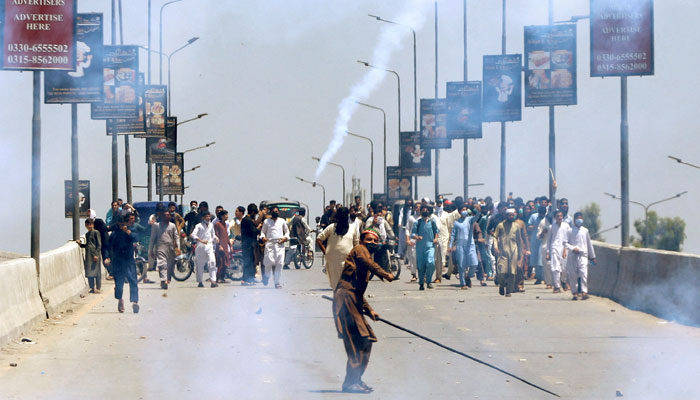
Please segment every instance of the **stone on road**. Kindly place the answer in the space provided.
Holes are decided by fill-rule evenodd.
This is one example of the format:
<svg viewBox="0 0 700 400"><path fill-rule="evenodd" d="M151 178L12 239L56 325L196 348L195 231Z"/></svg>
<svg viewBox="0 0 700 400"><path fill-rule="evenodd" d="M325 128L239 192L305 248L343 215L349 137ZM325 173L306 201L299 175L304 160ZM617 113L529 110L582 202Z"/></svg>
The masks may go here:
<svg viewBox="0 0 700 400"><path fill-rule="evenodd" d="M173 282L165 297L158 285L140 285L141 314L118 314L109 281L103 286L103 294L82 299L73 312L47 322L27 335L34 343L14 342L0 352L0 399L62 398L79 399L144 399L167 398L190 399L342 399L359 397L373 399L553 399L551 395L380 322L371 322L378 337L364 380L376 390L367 396L339 393L345 371L346 355L334 327L330 302L320 296L333 295L320 268L283 271L283 288L223 284L216 288L197 288L196 281ZM436 289L418 292L418 285L405 279L391 283L372 281L369 286L370 303L382 317L505 370L569 399L614 399L618 390L630 399L700 398L700 329L680 325L627 309L609 300L593 297L587 301L571 302L569 293L553 294L542 286L527 285L526 293L501 298L495 286L458 290L450 280L436 285Z"/></svg>

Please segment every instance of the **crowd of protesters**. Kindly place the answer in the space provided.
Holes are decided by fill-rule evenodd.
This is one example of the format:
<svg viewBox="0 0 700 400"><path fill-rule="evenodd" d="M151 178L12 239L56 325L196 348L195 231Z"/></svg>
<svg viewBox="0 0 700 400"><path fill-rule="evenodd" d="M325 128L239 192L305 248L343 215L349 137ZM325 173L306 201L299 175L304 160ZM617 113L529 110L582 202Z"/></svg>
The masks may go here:
<svg viewBox="0 0 700 400"><path fill-rule="evenodd" d="M348 207L331 201L318 219L317 245L324 255L324 270L333 289L338 285L348 255L366 230L375 233L379 242L368 247L377 265L388 271L390 240L398 243L396 250L420 290L431 289L437 284L455 277L461 289L470 289L476 280L481 287L491 281L497 286L500 294L509 297L514 293L524 292L524 280L534 280L535 285L544 284L556 294L571 289L572 299L587 299L587 268L589 261L595 262L595 254L581 214L569 215L568 199L560 199L555 207L543 196L527 201L510 196L506 201L494 203L491 197L471 198L406 200L394 211L380 200L365 205L358 195ZM190 211L182 217L175 203L157 203L155 212L145 222L133 206L118 200L113 202L103 221L92 209L85 223L87 232L80 246L85 248L85 273L92 293L100 293L102 264L107 269L107 280L114 280L118 310L124 313L123 286L128 282L133 311L138 312L138 281L134 253L138 249L140 237L150 232L148 246L148 263L157 270L161 288L167 291L177 258L184 252L194 251L196 281L199 287L204 287L204 273L208 271L208 284L213 288L226 281L226 271L231 262L231 251L234 246L241 246L243 271L241 285L268 285L272 276L274 288L282 288L281 275L285 265L285 243L292 238L309 244L312 231L304 219L306 210L301 208L289 222L281 217L278 207L269 208L265 203L236 207L233 216L220 205L211 213L207 202L190 201ZM146 268L142 271L144 284L151 284Z"/></svg>
<svg viewBox="0 0 700 400"><path fill-rule="evenodd" d="M544 284L555 293L571 290L572 300L587 299L587 268L590 261L595 263L595 253L581 213L569 214L569 201L564 198L558 200L555 208L545 195L528 201L510 195L506 201L495 203L491 197L465 199L458 196L451 201L441 197L432 202L429 198L403 201L396 219L385 203L376 201L363 206L358 195L348 208L332 201L325 209L319 225L323 230L316 241L326 255L326 267L331 287L335 288L347 254L358 242L362 231L369 229L376 231L382 244L389 239L398 239L398 253L411 272L411 280L418 283L419 290L432 289L434 285L457 276L459 287L466 290L472 287L475 278L481 286L488 286L488 281L493 281L502 296L510 297L514 293L525 292L525 280L534 280L535 285ZM373 254L375 262L386 269L387 257L384 246L379 246Z"/></svg>

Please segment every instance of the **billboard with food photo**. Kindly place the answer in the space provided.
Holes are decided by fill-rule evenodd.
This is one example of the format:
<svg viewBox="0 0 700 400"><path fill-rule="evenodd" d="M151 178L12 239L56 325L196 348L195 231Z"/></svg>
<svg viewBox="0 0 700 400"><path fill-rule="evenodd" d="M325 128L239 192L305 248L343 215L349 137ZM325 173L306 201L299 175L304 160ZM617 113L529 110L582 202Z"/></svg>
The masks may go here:
<svg viewBox="0 0 700 400"><path fill-rule="evenodd" d="M448 138L453 139L482 138L481 105L481 81L474 81L472 82L447 82L446 93L447 117L446 125Z"/></svg>
<svg viewBox="0 0 700 400"><path fill-rule="evenodd" d="M521 90L522 84L522 54L511 54L509 55L487 55L483 57L483 107L482 118L484 122L494 122L517 121L522 120L522 94Z"/></svg>
<svg viewBox="0 0 700 400"><path fill-rule="evenodd" d="M526 58L525 67L525 106L540 106L573 105L577 104L576 55L576 24L571 24L561 25L525 26L524 41Z"/></svg>
<svg viewBox="0 0 700 400"><path fill-rule="evenodd" d="M138 79L138 46L104 46L103 69L104 101L91 104L91 119L123 119L138 118L139 106L137 93Z"/></svg>
<svg viewBox="0 0 700 400"><path fill-rule="evenodd" d="M388 200L391 201L410 198L412 195L412 180L410 176L403 175L400 167L396 166L388 166L386 172L388 192Z"/></svg>
<svg viewBox="0 0 700 400"><path fill-rule="evenodd" d="M447 137L446 118L447 107L446 106L446 99L420 99L420 106L421 136L421 144L424 149L438 149L442 148L446 149L451 148L451 140Z"/></svg>
<svg viewBox="0 0 700 400"><path fill-rule="evenodd" d="M183 153L177 153L175 160L167 163L160 163L156 164L156 184L157 195L184 195L184 157Z"/></svg>
<svg viewBox="0 0 700 400"><path fill-rule="evenodd" d="M141 138L163 138L166 134L167 104L167 85L146 85L144 92L145 114L145 134L135 136Z"/></svg>
<svg viewBox="0 0 700 400"><path fill-rule="evenodd" d="M590 73L592 77L654 75L654 33L653 0L590 0L590 60L591 64Z"/></svg>
<svg viewBox="0 0 700 400"><path fill-rule="evenodd" d="M150 156L151 163L171 163L175 160L175 156L177 147L177 117L167 117L166 122L166 134L161 138L147 138L146 142L147 146L147 156Z"/></svg>
<svg viewBox="0 0 700 400"><path fill-rule="evenodd" d="M137 95L139 99L139 117L131 119L109 119L106 124L107 128L107 135L116 134L125 134L134 135L137 137L143 137L146 131L145 114L146 108L144 98L145 82L143 73L139 73L139 83L137 87Z"/></svg>
<svg viewBox="0 0 700 400"><path fill-rule="evenodd" d="M103 101L103 14L99 13L76 14L76 67L74 71L46 71L44 77L44 102L48 104L53 103L89 103Z"/></svg>
<svg viewBox="0 0 700 400"><path fill-rule="evenodd" d="M408 132L400 132L399 140L400 154L400 165L403 176L431 176L431 152L421 147L421 133L410 131Z"/></svg>

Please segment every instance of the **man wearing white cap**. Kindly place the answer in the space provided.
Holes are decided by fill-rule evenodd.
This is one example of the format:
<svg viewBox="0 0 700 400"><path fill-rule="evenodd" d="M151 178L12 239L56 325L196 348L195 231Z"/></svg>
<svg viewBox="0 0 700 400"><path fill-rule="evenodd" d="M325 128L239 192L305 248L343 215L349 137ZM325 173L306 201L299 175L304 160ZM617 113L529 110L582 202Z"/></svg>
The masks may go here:
<svg viewBox="0 0 700 400"><path fill-rule="evenodd" d="M561 293L561 274L564 267L565 247L570 229L569 225L563 221L563 214L561 210L557 210L555 213L555 221L551 226L548 237L547 244L547 260L551 261L552 279L554 287L553 293Z"/></svg>

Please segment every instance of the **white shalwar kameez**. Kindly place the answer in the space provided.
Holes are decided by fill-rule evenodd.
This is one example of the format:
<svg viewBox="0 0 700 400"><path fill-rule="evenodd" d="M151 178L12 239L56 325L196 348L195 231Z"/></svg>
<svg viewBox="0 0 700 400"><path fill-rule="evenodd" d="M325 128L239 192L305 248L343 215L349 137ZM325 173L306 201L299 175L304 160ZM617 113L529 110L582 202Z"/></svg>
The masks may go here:
<svg viewBox="0 0 700 400"><path fill-rule="evenodd" d="M594 259L596 256L590 237L588 229L584 227L578 227L574 226L569 232L566 246L568 254L567 257L568 281L572 294L578 294L578 279L580 278L581 284L580 293L588 293L587 282L588 264L590 259ZM578 255L573 249L579 250Z"/></svg>
<svg viewBox="0 0 700 400"><path fill-rule="evenodd" d="M565 266L563 263L563 254L570 229L569 225L565 222L562 221L560 225L555 222L551 224L547 244L548 242L548 253L550 257L553 285L557 289L561 288L561 275L562 271Z"/></svg>
<svg viewBox="0 0 700 400"><path fill-rule="evenodd" d="M415 242L413 245L409 245L412 241L410 237L415 223L417 220L413 214L408 217L406 229L406 235L407 249L406 254L410 268L412 276L417 276L417 270L416 253Z"/></svg>
<svg viewBox="0 0 700 400"><path fill-rule="evenodd" d="M537 233L538 237L542 237L541 242L540 254L541 261L543 268L543 276L545 284L552 287L552 283L553 279L552 276L551 261L546 259L546 254L548 250L548 233L543 234L544 230L549 230L551 225L547 219L548 218L543 218L540 223L537 229Z"/></svg>
<svg viewBox="0 0 700 400"><path fill-rule="evenodd" d="M216 283L216 275L217 269L214 248L215 235L214 230L214 225L210 222L206 224L204 221L196 225L190 236L192 239L196 241L195 253L196 277L198 283L202 283L204 268L207 264L209 270L210 280L212 283ZM205 244L197 241L197 239L207 242Z"/></svg>
<svg viewBox="0 0 700 400"><path fill-rule="evenodd" d="M284 265L285 255L285 244L279 242L283 238L289 239L289 230L284 218L278 217L277 219L267 218L264 223L261 232L261 237L266 238L265 249L263 261L264 271L264 277L267 283L270 275L270 269L272 269L274 274L274 281L276 285L280 285L280 276Z"/></svg>

